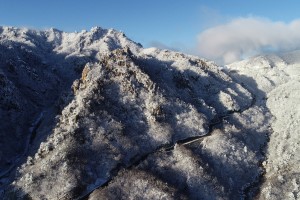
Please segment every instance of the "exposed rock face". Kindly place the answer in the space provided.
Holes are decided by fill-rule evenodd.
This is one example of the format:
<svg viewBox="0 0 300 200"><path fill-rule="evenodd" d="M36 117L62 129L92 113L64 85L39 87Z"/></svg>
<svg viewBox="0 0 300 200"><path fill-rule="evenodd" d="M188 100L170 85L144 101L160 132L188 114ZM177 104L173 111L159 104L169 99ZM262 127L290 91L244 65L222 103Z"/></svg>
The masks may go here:
<svg viewBox="0 0 300 200"><path fill-rule="evenodd" d="M54 29L47 31L36 31L4 27L0 29L1 53L0 94L6 98L0 98L1 117L12 115L9 122L1 123L0 133L5 137L9 128L11 134L5 139L1 138L2 160L17 157L17 161L1 165L1 197L8 199L18 198L43 199L228 199L254 198L259 190L264 174L268 175L268 170L265 166L267 142L271 132L270 125L271 116L267 107L266 95L272 88L268 90L256 84L254 78L222 70L213 63L194 57L175 52L151 48L145 49L126 38L124 34L111 30L95 28L89 32L65 33ZM20 145L20 150L10 150L8 145ZM24 128L22 134L18 134L17 127Z"/></svg>

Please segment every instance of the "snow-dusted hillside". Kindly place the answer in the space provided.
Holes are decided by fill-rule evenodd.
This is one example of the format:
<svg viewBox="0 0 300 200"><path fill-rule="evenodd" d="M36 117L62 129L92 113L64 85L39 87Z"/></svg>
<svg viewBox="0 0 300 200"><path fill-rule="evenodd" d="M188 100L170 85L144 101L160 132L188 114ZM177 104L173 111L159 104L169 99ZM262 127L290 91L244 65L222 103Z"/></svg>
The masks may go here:
<svg viewBox="0 0 300 200"><path fill-rule="evenodd" d="M267 159L263 164L266 170L266 172L259 196L260 199L300 199L300 110L300 51L296 51L279 55L262 56L235 63L229 66L229 70L236 70L234 74L237 79L250 86L257 85L258 88L265 93L260 96L266 100L267 107L274 116L271 125L273 132L270 136L270 141L268 145ZM248 77L253 78L256 82L249 81Z"/></svg>
<svg viewBox="0 0 300 200"><path fill-rule="evenodd" d="M280 141L283 149L280 153L291 150L286 145L298 140L282 139L279 133L282 121L278 120L286 108L277 109L272 99L281 99L283 104L294 101L289 111L289 117L284 118L290 129L296 128L298 121L289 119L299 119L296 93L299 75L295 75L298 65L291 67L297 53L284 57L257 58L248 62L237 63L230 66L230 70L223 70L211 62L181 53L153 48L145 49L118 31L97 28L77 33L67 33L54 29L39 31L6 27L1 27L0 32L0 135L0 198L9 199L27 198L32 199L205 199L229 199L254 198L259 193L260 197L273 199L272 192L282 190L278 185L273 186L273 166L283 167L276 152L276 142ZM286 82L295 88L283 98L280 94ZM285 162L292 161L296 164L299 160L295 154ZM299 173L295 164L292 173ZM298 187L297 177L293 184ZM282 171L278 170L279 175L285 176ZM297 199L297 194L293 189L292 193ZM290 82L292 75L295 82ZM270 111L277 119L272 118Z"/></svg>

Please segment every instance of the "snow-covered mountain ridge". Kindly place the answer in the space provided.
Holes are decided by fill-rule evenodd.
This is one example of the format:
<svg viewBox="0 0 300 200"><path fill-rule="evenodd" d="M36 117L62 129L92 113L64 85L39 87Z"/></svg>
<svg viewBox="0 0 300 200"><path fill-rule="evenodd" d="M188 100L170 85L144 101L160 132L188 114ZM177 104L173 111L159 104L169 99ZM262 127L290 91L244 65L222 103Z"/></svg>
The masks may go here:
<svg viewBox="0 0 300 200"><path fill-rule="evenodd" d="M268 164L277 159L272 156L272 147L267 148L269 137L271 145L276 123L272 118L270 111L277 117L273 110L269 95L281 84L286 82L291 74L280 75L277 81L261 85L259 77L252 75L251 67L244 63L234 64L224 71L213 63L202 59L177 52L152 48L146 49L129 39L123 34L112 29L108 30L97 27L77 33L67 33L54 29L39 31L6 27L0 27L0 115L1 119L0 130L1 138L0 145L0 197L6 199L28 198L33 199L206 199L274 198L266 195L269 173ZM256 66L266 70L261 76L281 69L276 59L276 66L269 61ZM284 66L289 61L282 59ZM299 183L295 178L294 185ZM293 80L299 80L296 75ZM293 195L299 195L293 191Z"/></svg>

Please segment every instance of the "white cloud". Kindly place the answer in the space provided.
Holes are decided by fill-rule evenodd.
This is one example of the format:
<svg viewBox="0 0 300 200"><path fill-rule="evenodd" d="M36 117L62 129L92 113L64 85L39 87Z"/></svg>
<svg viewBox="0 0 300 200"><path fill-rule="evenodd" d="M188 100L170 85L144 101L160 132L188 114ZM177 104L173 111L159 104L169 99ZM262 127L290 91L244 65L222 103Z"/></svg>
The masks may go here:
<svg viewBox="0 0 300 200"><path fill-rule="evenodd" d="M198 35L197 54L203 57L214 60L219 63L223 63L227 64L245 57L252 56L256 54L275 51L276 52L300 49L300 20L295 20L289 23L279 22L274 22L263 18L249 17L247 18L240 18L232 20L228 23L210 28L202 32Z"/></svg>

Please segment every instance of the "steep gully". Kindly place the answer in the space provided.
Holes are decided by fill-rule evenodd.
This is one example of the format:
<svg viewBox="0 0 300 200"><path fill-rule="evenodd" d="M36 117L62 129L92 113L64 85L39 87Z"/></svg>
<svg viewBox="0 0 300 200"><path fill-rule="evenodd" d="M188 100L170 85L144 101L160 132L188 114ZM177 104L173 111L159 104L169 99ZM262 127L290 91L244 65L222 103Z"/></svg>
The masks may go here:
<svg viewBox="0 0 300 200"><path fill-rule="evenodd" d="M28 131L29 131L29 133L26 139L24 150L22 154L15 159L8 169L0 173L0 196L4 191L6 186L10 183L12 178L11 177L14 170L15 170L25 161L32 144L36 135L36 132L43 120L45 113L44 109L43 111L39 113L31 125L31 126Z"/></svg>
<svg viewBox="0 0 300 200"><path fill-rule="evenodd" d="M131 164L127 166L122 165L118 165L115 169L112 170L112 176L106 181L94 186L94 187L77 197L76 200L88 200L89 195L96 190L104 187L108 186L113 179L118 173L121 169L127 169L129 170L140 165L144 161L150 156L156 153L161 152L173 151L176 145L182 145L184 146L189 144L194 143L206 137L211 136L215 128L222 124L224 120L235 113L242 113L253 107L256 103L256 95L251 92L252 100L249 106L242 110L238 110L228 111L226 114L218 116L211 120L209 124L209 130L206 135L190 137L180 140L175 141L174 143L162 145L155 150L147 154L133 160ZM243 199L247 199L251 198L251 194L252 190L259 187L263 180L265 172L264 166L262 164L263 161L261 161L259 167L263 172L250 183L244 187L241 193ZM64 200L64 197L59 198ZM245 85L242 86L247 89ZM263 145L267 146L267 143ZM263 154L264 158L266 156Z"/></svg>
<svg viewBox="0 0 300 200"><path fill-rule="evenodd" d="M24 150L22 154L18 157L15 160L8 169L0 173L0 180L3 179L4 179L9 176L9 175L12 171L14 169L21 164L21 163L27 155L27 154L34 139L36 135L36 132L42 121L45 113L44 109L43 111L39 113L31 125L31 126L29 129L29 133L26 139ZM2 184L1 186L0 184L0 190L1 188Z"/></svg>

